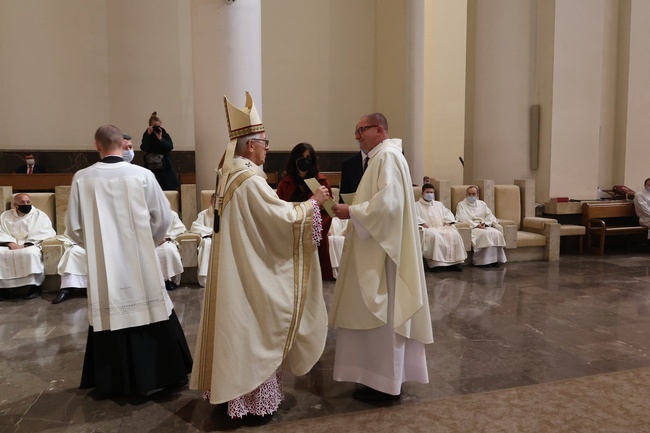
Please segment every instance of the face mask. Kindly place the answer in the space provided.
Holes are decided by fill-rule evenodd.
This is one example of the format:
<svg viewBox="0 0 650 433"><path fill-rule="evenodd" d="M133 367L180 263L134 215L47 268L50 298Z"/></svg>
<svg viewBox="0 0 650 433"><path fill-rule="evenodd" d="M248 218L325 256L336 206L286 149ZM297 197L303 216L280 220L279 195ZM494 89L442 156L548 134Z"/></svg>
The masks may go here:
<svg viewBox="0 0 650 433"><path fill-rule="evenodd" d="M309 158L303 158L296 160L296 166L300 171L304 173L308 171L311 168L312 164L312 160Z"/></svg>
<svg viewBox="0 0 650 433"><path fill-rule="evenodd" d="M477 198L476 196L469 196L467 197L469 202L473 204L474 203L476 202Z"/></svg>
<svg viewBox="0 0 650 433"><path fill-rule="evenodd" d="M645 188L646 190L646 191L650 192L650 185Z"/></svg>
<svg viewBox="0 0 650 433"><path fill-rule="evenodd" d="M26 159L26 164L29 165L34 165L35 163L35 159Z"/></svg>
<svg viewBox="0 0 650 433"><path fill-rule="evenodd" d="M430 202L434 200L435 198L435 193L425 193L424 196L424 200L428 202Z"/></svg>
<svg viewBox="0 0 650 433"><path fill-rule="evenodd" d="M31 203L30 205L18 205L18 211L19 211L23 214L27 214L31 211L32 207Z"/></svg>
<svg viewBox="0 0 650 433"><path fill-rule="evenodd" d="M134 156L134 152L133 149L126 149L128 150L123 150L123 158L125 162L129 162L129 163L133 160Z"/></svg>

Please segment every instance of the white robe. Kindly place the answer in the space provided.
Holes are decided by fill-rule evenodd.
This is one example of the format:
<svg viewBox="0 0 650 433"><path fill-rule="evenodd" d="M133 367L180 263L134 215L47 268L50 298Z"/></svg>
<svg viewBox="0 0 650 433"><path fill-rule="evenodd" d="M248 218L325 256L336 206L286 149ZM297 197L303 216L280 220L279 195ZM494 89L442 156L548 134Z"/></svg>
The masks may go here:
<svg viewBox="0 0 650 433"><path fill-rule="evenodd" d="M334 278L338 278L338 274L344 243L346 229L347 231L348 220L342 220L336 217L333 217L328 235L330 259Z"/></svg>
<svg viewBox="0 0 650 433"><path fill-rule="evenodd" d="M466 198L458 203L456 211L456 219L460 222L469 224L471 228L471 235L473 252L472 263L475 265L485 265L498 262L503 263L507 261L505 254L504 248L506 244L502 231L502 227L498 224L498 220L487 206L485 202L477 199L473 204ZM482 229L476 227L482 223L488 226Z"/></svg>
<svg viewBox="0 0 650 433"><path fill-rule="evenodd" d="M330 323L337 328L336 351L333 376L335 380L358 382L380 391L395 395L400 393L401 384L406 381L428 382L424 344L433 342L429 305L422 261L420 244L408 165L401 151L401 139L388 139L371 149L368 167L362 178L350 211L352 224L348 225L339 276L336 284L331 311Z"/></svg>
<svg viewBox="0 0 650 433"><path fill-rule="evenodd" d="M210 390L210 403L215 404L226 402L249 393L265 382L280 366L298 376L306 374L321 357L327 334L327 313L322 292L322 282L317 250L312 239L312 227L314 208L312 202L292 203L282 201L269 186L261 168L244 158L234 158L232 170L227 180L219 233L213 235L210 267L208 275L190 385L191 389Z"/></svg>
<svg viewBox="0 0 650 433"><path fill-rule="evenodd" d="M95 332L141 326L169 319L173 306L165 288L161 271L154 248L163 240L171 219L169 203L151 171L125 162L109 163L98 162L88 168L78 171L73 178L66 220L66 235L86 249L88 269L88 309L89 321Z"/></svg>
<svg viewBox="0 0 650 433"><path fill-rule="evenodd" d="M183 267L178 243L176 242L176 238L185 232L186 228L175 211L171 211L172 219L163 243L156 247L156 252L162 272L164 280L168 280L172 281L176 284L180 284L180 278L183 271Z"/></svg>
<svg viewBox="0 0 650 433"><path fill-rule="evenodd" d="M427 260L429 267L446 266L463 263L467 256L462 238L455 226L451 225L444 226L444 224L452 224L456 222L454 215L440 202L433 200L429 203L422 198L415 204L418 217L418 224L422 226L426 224L428 228L423 227L422 246L422 251L423 257Z"/></svg>
<svg viewBox="0 0 650 433"><path fill-rule="evenodd" d="M640 224L645 226L650 227L650 192L645 189L639 191L635 193L634 202L635 210L637 215L639 219ZM648 231L648 239L650 239L650 231Z"/></svg>
<svg viewBox="0 0 650 433"><path fill-rule="evenodd" d="M211 245L212 241L211 237L214 229L214 208L211 207L200 212L190 228L190 232L199 234L202 238L198 248L198 266L197 271L198 283L205 288L210 260Z"/></svg>
<svg viewBox="0 0 650 433"><path fill-rule="evenodd" d="M7 210L0 215L0 243L12 242L21 245L29 242L35 245L11 251L8 247L0 247L0 288L10 288L31 285L41 285L45 278L45 272L40 245L42 241L56 235L50 220L46 214L34 207L27 215L19 216L15 209Z"/></svg>
<svg viewBox="0 0 650 433"><path fill-rule="evenodd" d="M57 266L57 271L61 278L60 289L71 288L87 288L87 257L85 249L76 244L69 238L65 236L56 237L64 243L65 250Z"/></svg>

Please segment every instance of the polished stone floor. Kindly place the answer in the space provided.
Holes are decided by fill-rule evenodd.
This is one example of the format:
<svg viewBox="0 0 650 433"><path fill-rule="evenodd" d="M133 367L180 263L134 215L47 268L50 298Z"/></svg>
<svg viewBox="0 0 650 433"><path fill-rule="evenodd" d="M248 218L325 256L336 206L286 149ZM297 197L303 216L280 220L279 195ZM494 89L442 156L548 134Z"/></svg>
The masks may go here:
<svg viewBox="0 0 650 433"><path fill-rule="evenodd" d="M641 368L650 366L650 252L641 250L631 253L610 253L604 257L563 255L560 262L509 263L500 268L482 269L468 267L461 273L427 273L435 343L427 347L430 384L405 384L402 401L383 408L377 414L411 417L405 410L484 392L504 390L554 382ZM260 431L311 431L299 423L311 420L325 432L328 424L338 431L341 417L360 420L377 407L350 399L354 384L333 382L331 375L335 335L332 330L321 360L308 376L295 378L285 373L285 400L279 412L269 420L229 421L221 407L214 407L202 401L199 393L185 388L156 395L150 399L131 398L100 400L90 392L78 389L88 324L85 298L76 298L58 305L49 304L55 293L46 293L42 299L27 301L17 296L0 304L0 432L197 432L255 428ZM192 349L195 343L203 290L191 284L170 293ZM330 297L333 283L325 283L325 294Z"/></svg>

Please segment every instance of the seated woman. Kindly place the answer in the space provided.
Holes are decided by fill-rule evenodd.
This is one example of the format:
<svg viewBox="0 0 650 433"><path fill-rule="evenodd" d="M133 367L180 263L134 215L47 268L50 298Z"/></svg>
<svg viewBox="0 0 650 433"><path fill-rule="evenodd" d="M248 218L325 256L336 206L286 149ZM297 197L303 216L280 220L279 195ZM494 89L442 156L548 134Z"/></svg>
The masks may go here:
<svg viewBox="0 0 650 433"><path fill-rule="evenodd" d="M310 178L316 178L320 184L324 186L328 189L330 197L332 197L332 191L326 177L318 171L317 158L316 152L311 144L302 142L296 145L292 150L285 169L285 176L280 180L277 190L277 194L280 199L290 202L302 202L307 200L313 195L304 180ZM321 205L321 212L323 232L323 239L318 248L319 260L321 268L321 273L323 280L334 280L329 253L328 233L331 225L331 218Z"/></svg>

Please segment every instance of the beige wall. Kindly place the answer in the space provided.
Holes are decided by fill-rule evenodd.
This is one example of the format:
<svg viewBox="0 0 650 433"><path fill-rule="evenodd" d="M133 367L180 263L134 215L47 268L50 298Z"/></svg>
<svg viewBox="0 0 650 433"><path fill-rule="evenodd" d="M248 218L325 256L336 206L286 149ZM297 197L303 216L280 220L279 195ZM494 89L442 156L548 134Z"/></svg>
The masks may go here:
<svg viewBox="0 0 650 433"><path fill-rule="evenodd" d="M376 53L375 0L333 0L329 1L311 0L274 0L262 2L262 45L264 121L273 150L289 150L302 141L311 142L317 150L355 150L354 127L360 116L375 110L375 59Z"/></svg>
<svg viewBox="0 0 650 433"><path fill-rule="evenodd" d="M46 0L11 1L2 0L0 6L0 95L0 149L93 149L92 136L99 124L113 123L137 137L146 129L149 114L156 109L174 140L177 149L193 149L193 114L189 28L189 1L165 0L142 0L135 2L124 0L99 1L65 0L54 2Z"/></svg>

